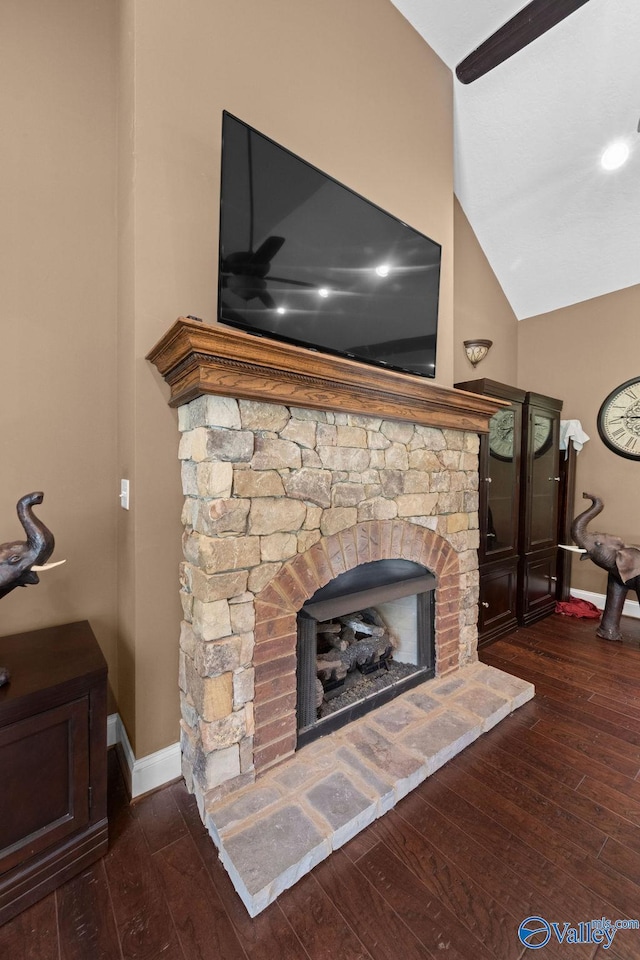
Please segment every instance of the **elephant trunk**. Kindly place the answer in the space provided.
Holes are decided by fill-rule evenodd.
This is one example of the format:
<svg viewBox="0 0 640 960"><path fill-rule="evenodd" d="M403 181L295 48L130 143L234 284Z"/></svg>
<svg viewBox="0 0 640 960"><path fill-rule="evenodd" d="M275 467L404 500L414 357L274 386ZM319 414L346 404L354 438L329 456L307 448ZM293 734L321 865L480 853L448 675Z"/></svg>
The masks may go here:
<svg viewBox="0 0 640 960"><path fill-rule="evenodd" d="M572 538L577 545L582 548L589 547L586 538L587 526L596 516L600 514L603 508L603 502L599 497L585 492L583 498L591 500L592 502L590 507L576 517L571 524L571 534ZM583 554L584 559L588 554Z"/></svg>
<svg viewBox="0 0 640 960"><path fill-rule="evenodd" d="M34 492L24 496L18 501L17 508L18 516L27 536L27 540L34 557L33 563L44 564L52 554L55 546L54 536L44 523L33 514L33 506L42 503L44 496L42 492Z"/></svg>

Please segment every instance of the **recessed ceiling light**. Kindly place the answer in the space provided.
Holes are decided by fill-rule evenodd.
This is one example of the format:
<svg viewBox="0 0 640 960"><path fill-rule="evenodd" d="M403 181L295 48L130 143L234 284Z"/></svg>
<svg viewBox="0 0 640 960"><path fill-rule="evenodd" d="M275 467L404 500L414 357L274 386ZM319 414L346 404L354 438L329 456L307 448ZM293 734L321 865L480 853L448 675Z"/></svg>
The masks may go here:
<svg viewBox="0 0 640 960"><path fill-rule="evenodd" d="M327 298L329 295L329 289L325 287L323 287L318 289L318 295L322 298Z"/></svg>
<svg viewBox="0 0 640 960"><path fill-rule="evenodd" d="M381 264L375 268L376 274L381 277L385 277L389 275L390 268L388 264Z"/></svg>
<svg viewBox="0 0 640 960"><path fill-rule="evenodd" d="M607 147L603 153L600 161L603 168L610 171L617 169L625 163L629 156L629 145L624 141L620 140L614 142Z"/></svg>
<svg viewBox="0 0 640 960"><path fill-rule="evenodd" d="M280 315L284 315L286 313L286 309L282 306L280 306L276 308L276 312Z"/></svg>

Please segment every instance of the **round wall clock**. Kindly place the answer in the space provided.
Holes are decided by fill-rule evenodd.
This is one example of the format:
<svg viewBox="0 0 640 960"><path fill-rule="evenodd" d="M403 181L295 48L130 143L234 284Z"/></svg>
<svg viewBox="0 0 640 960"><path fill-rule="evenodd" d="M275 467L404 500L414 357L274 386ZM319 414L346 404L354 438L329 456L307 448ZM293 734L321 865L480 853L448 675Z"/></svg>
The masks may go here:
<svg viewBox="0 0 640 960"><path fill-rule="evenodd" d="M623 457L634 460L640 460L640 377L636 377L616 387L605 399L600 408L597 421L598 432L603 442L615 453Z"/></svg>
<svg viewBox="0 0 640 960"><path fill-rule="evenodd" d="M513 409L503 409L494 414L489 423L489 447L491 455L503 461L512 461L514 453L514 438L515 416Z"/></svg>

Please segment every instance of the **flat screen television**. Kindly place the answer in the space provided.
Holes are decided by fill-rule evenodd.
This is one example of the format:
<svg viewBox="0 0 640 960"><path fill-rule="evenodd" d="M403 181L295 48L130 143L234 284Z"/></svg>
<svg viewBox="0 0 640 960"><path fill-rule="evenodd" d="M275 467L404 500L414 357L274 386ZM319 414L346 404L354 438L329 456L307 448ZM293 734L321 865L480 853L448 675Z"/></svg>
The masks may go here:
<svg viewBox="0 0 640 960"><path fill-rule="evenodd" d="M223 119L218 320L248 332L430 378L435 376L441 246L225 111Z"/></svg>

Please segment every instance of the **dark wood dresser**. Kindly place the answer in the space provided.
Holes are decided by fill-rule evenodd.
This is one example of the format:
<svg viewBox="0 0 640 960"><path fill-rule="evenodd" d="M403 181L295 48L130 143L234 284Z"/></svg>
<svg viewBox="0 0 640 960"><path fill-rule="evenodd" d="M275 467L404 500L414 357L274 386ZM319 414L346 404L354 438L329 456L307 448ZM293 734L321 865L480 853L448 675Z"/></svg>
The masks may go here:
<svg viewBox="0 0 640 960"><path fill-rule="evenodd" d="M106 697L107 665L89 624L85 621L0 638L0 666L8 667L12 682L0 688L0 925L103 856L107 849L106 774Z"/></svg>

